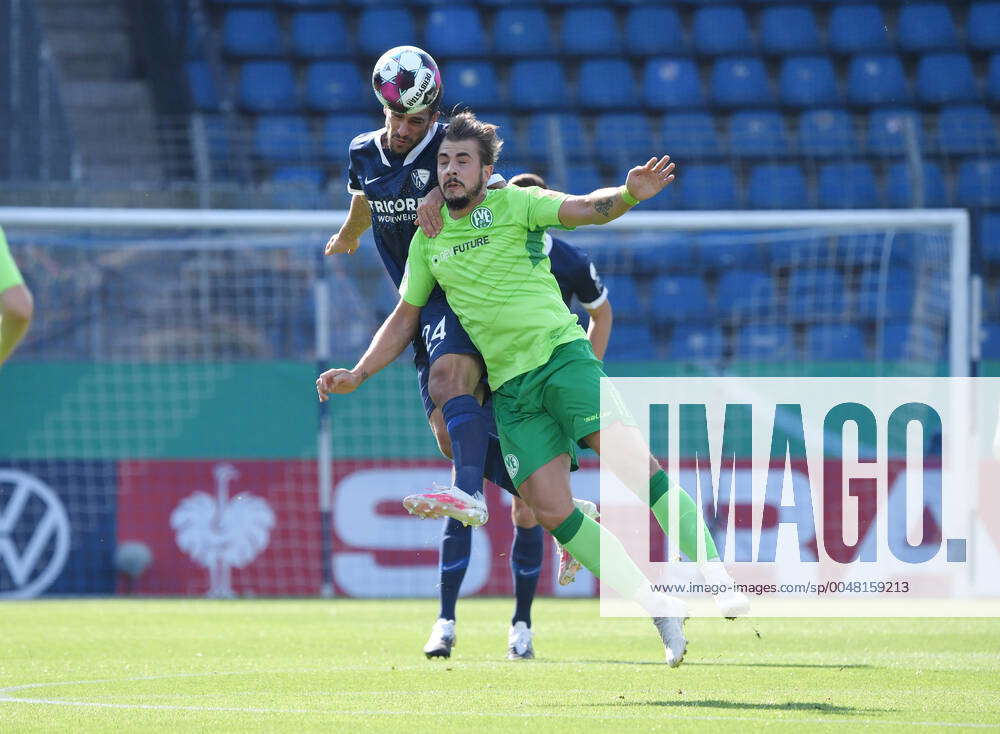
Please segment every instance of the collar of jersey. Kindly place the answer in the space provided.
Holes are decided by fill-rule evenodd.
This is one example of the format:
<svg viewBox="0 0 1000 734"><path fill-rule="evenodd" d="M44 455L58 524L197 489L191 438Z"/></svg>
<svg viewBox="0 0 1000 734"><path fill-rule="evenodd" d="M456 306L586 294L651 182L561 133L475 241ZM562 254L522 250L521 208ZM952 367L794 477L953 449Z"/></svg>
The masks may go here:
<svg viewBox="0 0 1000 734"><path fill-rule="evenodd" d="M423 139L409 152L404 160L403 165L408 165L414 161L427 146L437 130L438 123L433 123L429 128ZM386 156L385 150L381 144L381 132L373 137L373 141L385 166L390 168L392 167Z"/></svg>

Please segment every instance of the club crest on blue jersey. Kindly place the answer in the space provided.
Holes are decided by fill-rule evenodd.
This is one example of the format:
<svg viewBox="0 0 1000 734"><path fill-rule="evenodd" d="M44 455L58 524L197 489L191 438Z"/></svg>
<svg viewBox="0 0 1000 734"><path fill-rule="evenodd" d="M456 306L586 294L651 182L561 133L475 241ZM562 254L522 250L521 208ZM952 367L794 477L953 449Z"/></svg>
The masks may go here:
<svg viewBox="0 0 1000 734"><path fill-rule="evenodd" d="M430 179L430 171L427 169L416 169L411 172L411 179L414 185L418 189L424 189L427 185Z"/></svg>

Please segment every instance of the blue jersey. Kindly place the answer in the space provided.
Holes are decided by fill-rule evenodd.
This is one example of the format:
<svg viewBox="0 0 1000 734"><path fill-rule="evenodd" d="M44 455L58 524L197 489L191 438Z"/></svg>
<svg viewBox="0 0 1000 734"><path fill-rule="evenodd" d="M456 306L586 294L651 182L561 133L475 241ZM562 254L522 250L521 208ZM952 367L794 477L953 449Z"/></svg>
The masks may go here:
<svg viewBox="0 0 1000 734"><path fill-rule="evenodd" d="M544 236L544 247L543 252L549 256L551 271L558 284L565 302L569 306L574 295L585 309L594 310L604 303L608 296L607 290L600 278L594 265L585 251L562 240L553 238L547 232Z"/></svg>

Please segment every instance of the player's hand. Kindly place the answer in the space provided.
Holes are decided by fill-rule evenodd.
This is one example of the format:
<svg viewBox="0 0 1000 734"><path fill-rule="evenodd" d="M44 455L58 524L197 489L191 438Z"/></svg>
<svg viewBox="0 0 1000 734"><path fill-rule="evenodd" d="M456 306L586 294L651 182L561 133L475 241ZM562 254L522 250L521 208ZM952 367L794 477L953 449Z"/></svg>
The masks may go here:
<svg viewBox="0 0 1000 734"><path fill-rule="evenodd" d="M316 387L320 402L328 400L330 394L346 394L354 391L363 381L363 376L351 370L339 368L324 371L316 381Z"/></svg>
<svg viewBox="0 0 1000 734"><path fill-rule="evenodd" d="M353 254L357 249L360 243L360 238L350 238L338 233L330 238L326 244L325 249L325 255L330 255L344 253Z"/></svg>
<svg viewBox="0 0 1000 734"><path fill-rule="evenodd" d="M661 158L651 158L645 165L632 168L628 173L625 184L630 194L641 202L656 195L674 180L674 163L670 162L670 155L665 155Z"/></svg>
<svg viewBox="0 0 1000 734"><path fill-rule="evenodd" d="M445 201L439 187L435 187L432 191L428 192L417 209L416 223L424 234L430 238L436 237L443 228L443 221L440 210Z"/></svg>

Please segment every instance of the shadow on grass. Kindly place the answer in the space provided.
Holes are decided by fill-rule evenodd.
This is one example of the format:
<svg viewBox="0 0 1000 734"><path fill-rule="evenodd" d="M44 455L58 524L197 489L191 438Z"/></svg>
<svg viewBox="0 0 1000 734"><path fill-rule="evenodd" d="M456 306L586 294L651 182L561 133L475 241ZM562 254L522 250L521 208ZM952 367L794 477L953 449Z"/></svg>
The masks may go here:
<svg viewBox="0 0 1000 734"><path fill-rule="evenodd" d="M819 664L797 663L740 663L742 662L701 660L702 661L685 661L681 667L685 668L694 666L705 667L728 667L810 669L847 670L862 669L874 669L878 666L866 664ZM570 659L558 660L536 660L532 665L547 664L558 664L562 665L583 664L618 665L647 665L664 667L665 663L661 661L634 661L606 659L602 660L586 659L574 660Z"/></svg>
<svg viewBox="0 0 1000 734"><path fill-rule="evenodd" d="M712 699L690 700L679 699L673 700L620 701L600 704L596 703L582 705L589 706L635 707L656 707L699 708L752 711L807 711L827 714L848 715L886 713L885 709L859 708L819 702L795 701L780 703L763 703L741 702Z"/></svg>

